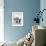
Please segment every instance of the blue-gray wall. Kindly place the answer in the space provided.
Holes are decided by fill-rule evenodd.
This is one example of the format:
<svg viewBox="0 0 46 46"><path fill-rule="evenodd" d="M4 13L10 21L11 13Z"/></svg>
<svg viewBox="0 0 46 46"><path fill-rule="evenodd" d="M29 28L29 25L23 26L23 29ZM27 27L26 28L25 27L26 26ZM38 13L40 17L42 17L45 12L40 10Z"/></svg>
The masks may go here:
<svg viewBox="0 0 46 46"><path fill-rule="evenodd" d="M43 16L43 21L44 22L40 21L40 25L45 26L46 28L46 10L43 12L42 18ZM41 10L46 9L46 4L46 0L41 0L40 3L40 10L43 11Z"/></svg>
<svg viewBox="0 0 46 46"><path fill-rule="evenodd" d="M36 16L35 12L39 11L40 7L40 0L4 0L5 4L4 5L4 16L5 14L4 19L5 23L4 21L5 26L4 24L5 28L4 29L5 32L4 34L5 36L5 40L10 41L17 41L21 38L25 36L30 30L31 32L32 25L32 21L35 16L36 18ZM24 18L24 26L22 27L18 27L12 26L12 12L22 12L20 11L24 12L24 16L23 14Z"/></svg>

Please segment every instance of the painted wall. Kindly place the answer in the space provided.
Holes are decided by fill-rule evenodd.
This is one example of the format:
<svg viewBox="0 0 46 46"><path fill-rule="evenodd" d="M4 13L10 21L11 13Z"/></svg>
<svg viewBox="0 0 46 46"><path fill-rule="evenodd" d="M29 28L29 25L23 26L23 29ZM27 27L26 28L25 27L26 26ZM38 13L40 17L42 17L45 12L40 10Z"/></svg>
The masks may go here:
<svg viewBox="0 0 46 46"><path fill-rule="evenodd" d="M4 28L5 34L4 32L5 38L4 36L5 40L10 41L17 41L21 38L25 36L30 30L31 32L32 26L32 21L35 16L36 18L36 16L35 12L39 11L40 7L40 0L4 0L5 4L4 5L4 16L5 14L4 19L5 23L4 21L5 30ZM12 24L12 12L24 12L24 26L22 27L13 27Z"/></svg>
<svg viewBox="0 0 46 46"><path fill-rule="evenodd" d="M41 11L44 9L46 9L46 0L40 0L40 7ZM44 20L42 21L44 22L40 21L40 25L45 26L46 26L46 19L45 21L46 17L46 11L44 11L42 16Z"/></svg>

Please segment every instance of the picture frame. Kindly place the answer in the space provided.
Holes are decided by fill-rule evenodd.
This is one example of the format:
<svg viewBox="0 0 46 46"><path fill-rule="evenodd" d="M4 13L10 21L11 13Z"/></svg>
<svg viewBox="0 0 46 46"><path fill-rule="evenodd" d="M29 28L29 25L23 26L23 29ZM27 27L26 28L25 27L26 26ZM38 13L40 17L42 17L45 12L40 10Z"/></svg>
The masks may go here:
<svg viewBox="0 0 46 46"><path fill-rule="evenodd" d="M23 12L12 12L12 26L23 26Z"/></svg>

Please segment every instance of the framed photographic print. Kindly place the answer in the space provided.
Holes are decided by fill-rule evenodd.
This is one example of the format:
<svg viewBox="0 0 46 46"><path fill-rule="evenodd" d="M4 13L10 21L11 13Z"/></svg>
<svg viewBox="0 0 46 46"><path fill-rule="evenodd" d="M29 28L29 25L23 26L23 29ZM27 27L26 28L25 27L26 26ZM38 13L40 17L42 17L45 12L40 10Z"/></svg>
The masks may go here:
<svg viewBox="0 0 46 46"><path fill-rule="evenodd" d="M23 12L12 12L12 26L23 26Z"/></svg>

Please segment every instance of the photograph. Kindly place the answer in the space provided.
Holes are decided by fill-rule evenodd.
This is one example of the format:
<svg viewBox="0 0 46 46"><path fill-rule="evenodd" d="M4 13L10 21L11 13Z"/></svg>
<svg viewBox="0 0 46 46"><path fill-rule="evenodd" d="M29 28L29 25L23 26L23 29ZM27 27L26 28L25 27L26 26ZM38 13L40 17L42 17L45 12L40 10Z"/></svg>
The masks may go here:
<svg viewBox="0 0 46 46"><path fill-rule="evenodd" d="M23 26L23 12L12 12L12 26Z"/></svg>

